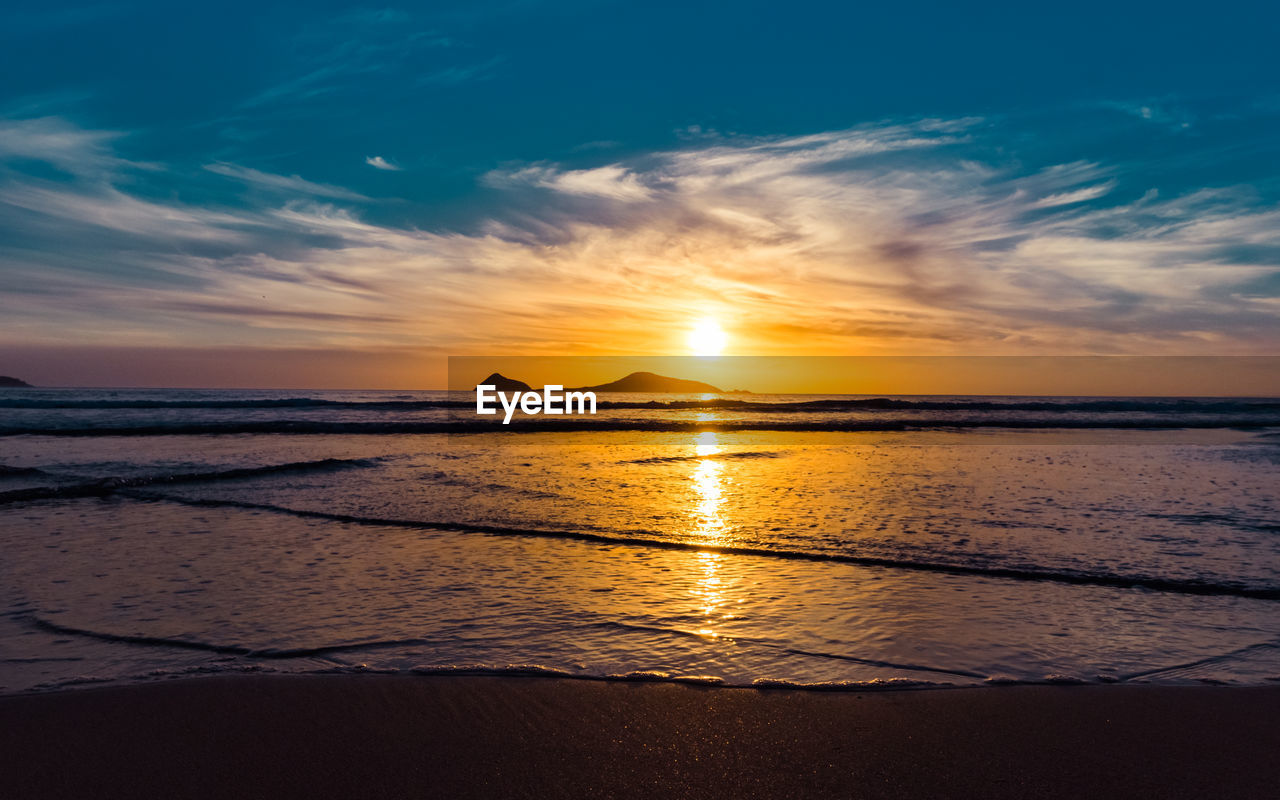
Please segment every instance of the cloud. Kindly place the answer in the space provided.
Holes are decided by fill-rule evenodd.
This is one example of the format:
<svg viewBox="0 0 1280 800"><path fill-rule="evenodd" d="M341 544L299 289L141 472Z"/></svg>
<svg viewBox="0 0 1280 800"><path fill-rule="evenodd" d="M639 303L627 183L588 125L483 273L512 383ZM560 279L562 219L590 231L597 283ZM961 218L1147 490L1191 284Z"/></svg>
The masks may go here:
<svg viewBox="0 0 1280 800"><path fill-rule="evenodd" d="M0 119L0 161L25 159L45 162L63 171L76 175L102 175L127 166L146 166L117 157L113 151L113 143L124 136L121 132L85 130L60 117L42 117L38 118L10 120Z"/></svg>
<svg viewBox="0 0 1280 800"><path fill-rule="evenodd" d="M390 9L353 11L326 18L310 18L300 31L285 43L283 49L290 54L289 67L273 76L273 82L240 103L241 109L258 109L303 103L353 88L358 80L375 75L386 77L403 71L418 76L416 83L456 84L480 75L497 61L471 66L441 63L438 54L453 47L453 40L431 29L415 27L413 18L406 12ZM383 85L396 85L395 81L383 81ZM406 85L413 81L406 80L398 83Z"/></svg>
<svg viewBox="0 0 1280 800"><path fill-rule="evenodd" d="M492 76L493 70L505 60L502 56L495 56L482 62L466 65L453 65L423 74L415 82L420 86L453 86L473 81L486 79Z"/></svg>
<svg viewBox="0 0 1280 800"><path fill-rule="evenodd" d="M1118 186L1114 168L1085 162L1049 166L1029 173L1017 163L989 163L956 156L958 146L967 144L982 121L958 120L876 126L798 137L742 139L649 156L644 166L617 163L582 172L543 165L492 174L490 185L531 185L546 190L536 225L521 226L561 255L576 247L589 247L597 273L615 264L638 295L678 303L681 296L698 295L724 316L746 315L760 345L782 348L802 331L809 347L934 348L949 342L1000 353L1017 348L1101 352L1150 352L1210 343L1217 348L1273 346L1280 329L1270 303L1224 288L1259 284L1257 276L1275 268L1261 263L1223 263L1220 250L1230 242L1276 243L1277 211L1258 207L1249 188L1199 192L1163 201L1152 195L1121 203L1104 202ZM588 209L575 201L586 193L597 199ZM497 226L502 236L521 235Z"/></svg>
<svg viewBox="0 0 1280 800"><path fill-rule="evenodd" d="M1191 128L1196 119L1186 108L1166 98L1159 100L1149 100L1142 102L1113 102L1103 103L1104 107L1120 111L1147 122L1164 126L1173 131L1183 131Z"/></svg>
<svg viewBox="0 0 1280 800"><path fill-rule="evenodd" d="M381 156L365 157L365 163L379 170L392 171L402 171L401 167L388 161Z"/></svg>
<svg viewBox="0 0 1280 800"><path fill-rule="evenodd" d="M501 188L523 185L550 189L557 192L571 195L607 198L618 200L644 200L652 196L650 190L640 183L639 176L618 164L594 169L562 171L549 167L533 166L507 172L492 172L486 178L487 184Z"/></svg>
<svg viewBox="0 0 1280 800"><path fill-rule="evenodd" d="M4 123L25 133L0 146L0 155L65 163L76 178L56 181L14 166L0 185L0 313L36 341L376 349L430 345L450 352L611 353L678 352L687 320L713 315L729 330L736 352L830 354L1273 353L1280 336L1276 253L1280 253L1280 212L1247 187L1205 187L1181 193L1152 191L1123 164L1083 161L1029 165L987 141L999 121L964 119L884 123L793 137L716 137L685 141L680 147L592 165L517 164L483 177L493 197L481 216L451 231L381 224L367 217L367 197L346 189L219 162L188 178L228 177L262 189L223 205L186 203L111 174L118 134Z"/></svg>
<svg viewBox="0 0 1280 800"><path fill-rule="evenodd" d="M296 175L290 176L283 176L223 162L218 162L203 166L206 171L272 190L287 193L359 201L364 201L370 199L360 194L340 187L308 181Z"/></svg>
<svg viewBox="0 0 1280 800"><path fill-rule="evenodd" d="M1031 208L1047 208L1075 204L1097 199L1105 195L1115 187L1114 181L1071 190L1043 197L1031 204Z"/></svg>

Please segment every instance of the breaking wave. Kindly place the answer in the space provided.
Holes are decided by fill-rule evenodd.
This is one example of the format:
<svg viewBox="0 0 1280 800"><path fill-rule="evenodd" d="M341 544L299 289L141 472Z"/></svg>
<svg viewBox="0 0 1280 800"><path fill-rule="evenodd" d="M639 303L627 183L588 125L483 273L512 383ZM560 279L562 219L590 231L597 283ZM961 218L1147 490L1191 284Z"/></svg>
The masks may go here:
<svg viewBox="0 0 1280 800"><path fill-rule="evenodd" d="M1101 430L1260 429L1280 427L1280 413L1274 415L1249 417L1189 418L1180 417L1129 419L1054 417L995 417L976 419L925 418L851 419L846 418L791 421L777 419L705 421L590 418L578 417L561 420L513 420L510 424L473 420L394 422L350 422L295 420L250 421L78 427L34 427L0 426L0 436L33 435L67 437L286 434L406 435L425 434L629 432L644 433L674 433L775 431L786 432L875 432L948 431L990 429L1044 430Z"/></svg>
<svg viewBox="0 0 1280 800"><path fill-rule="evenodd" d="M715 397L674 400L612 400L605 394L597 399L599 408L671 410L729 409L775 413L851 410L994 411L1080 413L1238 414L1280 412L1280 398L994 398L972 397L942 398L874 397L776 401ZM384 411L416 411L436 409L475 409L474 399L333 400L316 397L158 400L135 398L59 399L55 398L0 397L0 408L17 409L333 409Z"/></svg>
<svg viewBox="0 0 1280 800"><path fill-rule="evenodd" d="M425 530L457 531L499 536L541 537L583 541L602 544L807 561L829 562L1006 580L1036 581L1200 595L1227 596L1280 601L1280 586L1204 579L1181 579L1150 575L995 566L966 563L938 562L847 553L819 552L687 542L611 533L576 530L554 530L477 524L464 522L397 519L298 509L269 504L206 498L187 498L171 495L130 490L122 493L139 499L173 502L196 507L228 507L282 513L300 517L363 525L386 526Z"/></svg>
<svg viewBox="0 0 1280 800"><path fill-rule="evenodd" d="M136 489L150 486L251 478L274 474L295 472L324 471L372 466L378 463L379 459L327 459L214 471L170 474L124 478L111 477L72 485L35 487L4 492L0 492L0 504L47 499L67 499L96 496L104 496L126 489Z"/></svg>

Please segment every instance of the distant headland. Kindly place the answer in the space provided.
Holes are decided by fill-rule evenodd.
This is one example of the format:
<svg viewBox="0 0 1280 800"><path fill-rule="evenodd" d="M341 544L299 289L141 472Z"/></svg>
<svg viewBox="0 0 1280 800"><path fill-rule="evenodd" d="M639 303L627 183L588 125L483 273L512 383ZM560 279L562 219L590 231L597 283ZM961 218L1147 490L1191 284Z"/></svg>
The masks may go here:
<svg viewBox="0 0 1280 800"><path fill-rule="evenodd" d="M505 377L499 373L494 372L478 385L494 386L497 391L509 393L514 392L525 392L532 391L532 387L528 384L521 381Z"/></svg>
<svg viewBox="0 0 1280 800"><path fill-rule="evenodd" d="M8 376L0 376L0 388L33 388L32 385L20 379Z"/></svg>
<svg viewBox="0 0 1280 800"><path fill-rule="evenodd" d="M707 383L658 375L651 372L634 372L618 380L594 386L578 387L572 391L643 393L722 393L721 389Z"/></svg>
<svg viewBox="0 0 1280 800"><path fill-rule="evenodd" d="M598 385L566 388L565 391L592 392L605 393L609 392L626 393L747 393L742 390L726 391L707 383L664 376L649 372L632 372L619 380ZM480 385L493 385L498 391L509 392L518 391L523 392L532 391L531 386L525 382L510 378L495 372L483 381Z"/></svg>

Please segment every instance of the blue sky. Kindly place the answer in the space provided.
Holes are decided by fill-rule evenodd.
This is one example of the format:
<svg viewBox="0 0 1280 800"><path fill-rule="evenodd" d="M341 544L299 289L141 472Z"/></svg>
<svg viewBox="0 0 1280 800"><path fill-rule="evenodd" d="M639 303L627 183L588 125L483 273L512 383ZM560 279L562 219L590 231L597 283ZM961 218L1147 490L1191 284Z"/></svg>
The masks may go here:
<svg viewBox="0 0 1280 800"><path fill-rule="evenodd" d="M730 333L731 352L816 354L1085 353L1273 354L1280 340L1280 62L1274 42L1280 11L1263 3L1181 9L1165 4L913 4L468 3L401 6L314 3L198 6L116 3L0 11L0 345L40 382L74 382L104 347L122 364L145 352L157 367L135 367L134 383L189 382L159 353L199 355L232 384L281 375L297 384L430 384L444 355L496 351L558 354L676 352L689 323L714 318Z"/></svg>

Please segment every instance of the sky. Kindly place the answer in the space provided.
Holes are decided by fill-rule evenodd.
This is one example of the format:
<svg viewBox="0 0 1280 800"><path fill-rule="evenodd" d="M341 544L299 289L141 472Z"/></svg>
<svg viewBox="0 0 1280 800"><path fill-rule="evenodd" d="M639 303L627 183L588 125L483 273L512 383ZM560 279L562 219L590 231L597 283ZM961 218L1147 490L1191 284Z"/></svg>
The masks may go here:
<svg viewBox="0 0 1280 800"><path fill-rule="evenodd" d="M1193 9L1146 3L984 4L485 2L402 5L328 3L5 5L0 20L0 372L45 385L433 388L445 385L448 356L687 355L688 329L711 320L726 333L725 354L781 356L1126 355L1231 356L1280 354L1280 47L1280 7L1231 1Z"/></svg>

